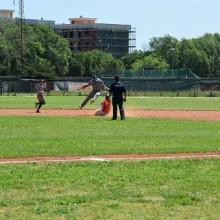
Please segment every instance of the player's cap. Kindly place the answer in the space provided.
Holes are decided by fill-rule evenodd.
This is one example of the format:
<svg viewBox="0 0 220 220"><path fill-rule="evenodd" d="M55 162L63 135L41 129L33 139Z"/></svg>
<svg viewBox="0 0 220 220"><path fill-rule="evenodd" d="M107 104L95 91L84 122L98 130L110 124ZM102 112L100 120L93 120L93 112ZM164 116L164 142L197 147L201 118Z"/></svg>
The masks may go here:
<svg viewBox="0 0 220 220"><path fill-rule="evenodd" d="M114 78L117 82L119 80L119 76L116 75Z"/></svg>

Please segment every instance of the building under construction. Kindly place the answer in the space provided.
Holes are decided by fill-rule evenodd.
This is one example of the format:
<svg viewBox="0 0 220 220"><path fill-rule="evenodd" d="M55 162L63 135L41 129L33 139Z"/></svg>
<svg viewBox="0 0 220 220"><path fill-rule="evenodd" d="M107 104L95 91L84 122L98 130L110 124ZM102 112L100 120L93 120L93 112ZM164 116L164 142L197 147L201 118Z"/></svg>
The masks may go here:
<svg viewBox="0 0 220 220"><path fill-rule="evenodd" d="M110 24L96 23L96 18L85 18L81 16L78 18L69 18L70 23L68 24L55 25L55 30L66 39L69 41L70 47L73 52L80 52L97 49L111 53L114 57L121 57L131 52L135 49L136 43L135 33L135 29L131 27L131 25Z"/></svg>
<svg viewBox="0 0 220 220"><path fill-rule="evenodd" d="M13 16L14 10L10 10L0 9L0 18L3 19L13 19Z"/></svg>

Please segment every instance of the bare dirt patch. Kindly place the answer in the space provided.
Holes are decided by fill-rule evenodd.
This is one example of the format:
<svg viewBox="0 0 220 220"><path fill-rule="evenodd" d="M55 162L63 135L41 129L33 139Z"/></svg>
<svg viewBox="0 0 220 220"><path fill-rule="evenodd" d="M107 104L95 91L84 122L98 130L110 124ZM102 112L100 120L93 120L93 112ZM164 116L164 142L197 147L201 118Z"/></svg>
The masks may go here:
<svg viewBox="0 0 220 220"><path fill-rule="evenodd" d="M220 157L220 152L209 152L207 153L189 153L167 154L155 154L133 155L135 154L127 155L109 155L95 156L81 157L77 156L59 157L42 157L20 158L12 159L8 158L4 159L0 159L0 165L15 164L23 164L38 163L36 164L45 163L63 163L70 162L68 163L85 162L101 162L122 161L139 161L160 160L187 160L198 159L196 160L203 159L215 159L215 158L219 159Z"/></svg>
<svg viewBox="0 0 220 220"><path fill-rule="evenodd" d="M199 111L171 110L126 110L126 117L149 118L174 119L181 120L205 121L220 121L220 111ZM59 116L74 117L86 116L87 117L95 117L95 114L96 110L83 109L83 110L76 109L64 110L44 109L39 113L35 113L35 111L31 109L0 109L0 116L37 116L35 117L44 116L49 116L54 117ZM111 112L107 117L111 117Z"/></svg>

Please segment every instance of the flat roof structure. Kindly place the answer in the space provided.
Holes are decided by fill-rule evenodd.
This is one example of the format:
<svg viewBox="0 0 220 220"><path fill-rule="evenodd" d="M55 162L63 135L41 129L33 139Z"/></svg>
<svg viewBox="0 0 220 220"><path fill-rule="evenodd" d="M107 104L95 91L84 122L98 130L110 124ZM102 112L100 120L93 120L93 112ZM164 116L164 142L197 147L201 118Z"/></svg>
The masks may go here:
<svg viewBox="0 0 220 220"><path fill-rule="evenodd" d="M2 18L13 19L14 10L2 9L0 9L0 17Z"/></svg>
<svg viewBox="0 0 220 220"><path fill-rule="evenodd" d="M97 19L95 18L88 18L81 16L78 18L69 18L70 24L95 24Z"/></svg>
<svg viewBox="0 0 220 220"><path fill-rule="evenodd" d="M96 23L97 19L95 18L88 18L81 16L78 18L69 18L70 24L59 24L55 25L55 30L66 39L69 41L70 47L73 52L81 52L90 50L94 50L96 49L111 53L114 57L121 57L127 54L132 51L135 47L135 35L136 31L131 25L123 24L116 24Z"/></svg>

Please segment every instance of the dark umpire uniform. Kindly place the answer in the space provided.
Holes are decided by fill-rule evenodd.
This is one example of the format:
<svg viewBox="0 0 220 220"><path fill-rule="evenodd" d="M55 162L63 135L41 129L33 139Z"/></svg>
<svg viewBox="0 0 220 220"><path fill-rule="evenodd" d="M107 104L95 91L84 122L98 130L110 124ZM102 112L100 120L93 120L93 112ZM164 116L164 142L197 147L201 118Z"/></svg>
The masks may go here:
<svg viewBox="0 0 220 220"><path fill-rule="evenodd" d="M113 118L111 119L116 120L117 118L117 105L119 108L121 118L121 120L125 120L125 113L123 105L123 101L126 101L126 90L123 84L119 81L119 77L117 76L115 76L115 82L111 84L109 92L110 92L110 95L112 95L113 114Z"/></svg>

